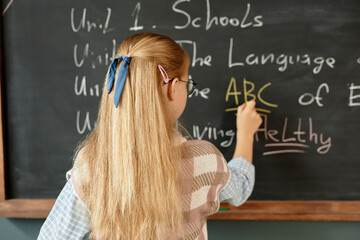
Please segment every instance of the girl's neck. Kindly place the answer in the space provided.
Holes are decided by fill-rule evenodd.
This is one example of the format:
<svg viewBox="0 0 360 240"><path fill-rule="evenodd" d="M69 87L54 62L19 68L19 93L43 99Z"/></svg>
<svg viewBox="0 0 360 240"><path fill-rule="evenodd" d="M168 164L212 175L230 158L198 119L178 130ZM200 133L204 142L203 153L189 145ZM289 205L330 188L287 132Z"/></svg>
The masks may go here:
<svg viewBox="0 0 360 240"><path fill-rule="evenodd" d="M186 141L186 139L177 131L176 130L175 139L175 145L179 145Z"/></svg>

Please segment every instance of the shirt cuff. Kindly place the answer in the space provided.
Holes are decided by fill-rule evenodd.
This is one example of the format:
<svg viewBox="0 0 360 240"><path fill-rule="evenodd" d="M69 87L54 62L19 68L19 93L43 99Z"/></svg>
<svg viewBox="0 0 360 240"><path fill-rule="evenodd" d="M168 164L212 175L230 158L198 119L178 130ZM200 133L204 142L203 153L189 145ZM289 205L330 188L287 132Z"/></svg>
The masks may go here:
<svg viewBox="0 0 360 240"><path fill-rule="evenodd" d="M247 200L251 194L254 186L255 180L255 169L254 165L242 157L237 157L228 162L228 166L230 171L230 177L228 182L224 188L219 195L219 201L227 201L231 204L235 206L239 206Z"/></svg>
<svg viewBox="0 0 360 240"><path fill-rule="evenodd" d="M228 162L228 165L230 169L240 169L248 176L253 177L254 180L255 178L255 166L243 157L238 157L233 159Z"/></svg>

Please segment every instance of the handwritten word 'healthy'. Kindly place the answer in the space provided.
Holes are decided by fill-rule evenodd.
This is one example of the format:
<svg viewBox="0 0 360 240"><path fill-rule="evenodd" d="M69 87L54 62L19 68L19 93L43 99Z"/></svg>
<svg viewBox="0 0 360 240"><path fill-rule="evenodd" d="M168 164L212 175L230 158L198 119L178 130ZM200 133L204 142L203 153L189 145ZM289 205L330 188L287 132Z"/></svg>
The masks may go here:
<svg viewBox="0 0 360 240"><path fill-rule="evenodd" d="M236 106L238 106L240 103L238 96L242 94L243 92L243 98L245 103L252 100L257 100L266 106L274 108L278 108L278 105L264 100L262 96L263 91L268 88L271 84L270 82L263 85L257 92L256 94L255 89L255 85L252 81L247 81L246 78L243 79L242 86L243 87L242 92L238 90L236 79L232 77L229 83L226 94L225 99L226 102L229 102L229 97L233 95L235 102ZM256 108L257 111L262 113L267 113L265 114L271 113L271 111L266 109L260 108ZM237 111L237 107L232 108L228 108L224 110L227 112L232 111Z"/></svg>
<svg viewBox="0 0 360 240"><path fill-rule="evenodd" d="M261 127L257 131L255 135L255 140L259 143L259 136L262 132L266 143L265 147L277 148L276 150L272 149L263 153L263 155L269 155L287 153L306 153L305 149L310 148L310 142L316 145L320 144L316 151L320 154L324 154L328 153L332 145L331 142L331 137L324 139L324 134L314 132L313 123L312 117L308 118L308 127L306 130L302 128L302 119L299 117L298 122L296 129L292 132L287 129L288 123L288 118L285 116L282 130L269 129L268 124L268 116L264 116L264 120Z"/></svg>
<svg viewBox="0 0 360 240"><path fill-rule="evenodd" d="M248 18L250 13L251 7L250 3L247 4L247 8L244 16L240 19L240 18L224 16L212 16L210 4L210 0L206 0L206 20L202 17L192 17L188 12L183 9L185 8L180 8L180 4L187 2L187 3L191 3L191 0L176 0L172 6L172 10L177 13L185 17L185 21L183 25L175 25L174 28L177 29L184 29L190 26L194 28L200 28L205 27L205 30L209 30L212 26L229 27L227 26L234 27L246 28L251 27L263 27L262 16L258 15L253 18L253 20L248 20Z"/></svg>
<svg viewBox="0 0 360 240"><path fill-rule="evenodd" d="M255 65L276 64L278 67L278 71L282 72L286 71L289 65L302 65L313 66L313 73L318 75L323 68L324 64L330 68L335 68L335 58L331 57L325 58L321 56L313 58L311 58L308 54L296 55L293 56L284 54L276 55L272 53L266 54L257 55L253 53L247 55L243 61L234 62L233 57L233 49L234 47L233 38L230 38L229 50L228 61L228 68L237 67L241 67L246 65L250 66ZM240 54L236 54L237 56Z"/></svg>

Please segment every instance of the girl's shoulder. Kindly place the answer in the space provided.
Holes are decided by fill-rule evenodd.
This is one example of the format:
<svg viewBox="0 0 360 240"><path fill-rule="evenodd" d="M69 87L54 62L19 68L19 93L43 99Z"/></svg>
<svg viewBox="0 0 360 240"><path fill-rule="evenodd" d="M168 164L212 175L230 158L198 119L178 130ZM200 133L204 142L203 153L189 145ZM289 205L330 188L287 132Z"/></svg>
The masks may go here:
<svg viewBox="0 0 360 240"><path fill-rule="evenodd" d="M84 166L84 164L88 157L89 151L88 153L89 147L85 146L78 151L73 166L66 174L66 178L70 183L71 181L72 189L73 191L79 201L85 206L85 197L83 192L81 188L80 179L80 177L81 171Z"/></svg>
<svg viewBox="0 0 360 240"><path fill-rule="evenodd" d="M201 155L206 155L213 154L219 156L223 156L222 154L216 146L212 143L206 140L194 139L192 140L187 140L182 143L182 145L186 151L196 155L196 156Z"/></svg>
<svg viewBox="0 0 360 240"><path fill-rule="evenodd" d="M66 178L68 182L69 185L71 185L71 194L74 195L77 200L85 207L84 195L77 181L77 176L76 178L77 173L77 169L73 168L66 173Z"/></svg>

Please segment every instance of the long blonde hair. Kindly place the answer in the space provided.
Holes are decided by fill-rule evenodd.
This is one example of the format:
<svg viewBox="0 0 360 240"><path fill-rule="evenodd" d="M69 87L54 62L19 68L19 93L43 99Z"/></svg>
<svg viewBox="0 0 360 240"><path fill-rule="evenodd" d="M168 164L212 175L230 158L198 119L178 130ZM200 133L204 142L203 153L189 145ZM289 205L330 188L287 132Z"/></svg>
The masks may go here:
<svg viewBox="0 0 360 240"><path fill-rule="evenodd" d="M78 145L74 158L74 167L77 182L85 200L85 204L91 213L90 217L91 239L163 239L168 236L179 232L183 223L183 215L181 207L180 195L181 183L178 163L182 155L181 148L176 147L176 140L177 130L171 122L166 97L162 90L163 77L157 67L159 63L167 72L170 78L181 76L187 66L188 56L182 47L168 37L152 33L134 34L123 41L116 52L116 56L124 55L132 58L118 108L115 108L113 100L114 92L107 94L106 77L102 94L96 126L90 134ZM83 157L77 157L80 151Z"/></svg>

